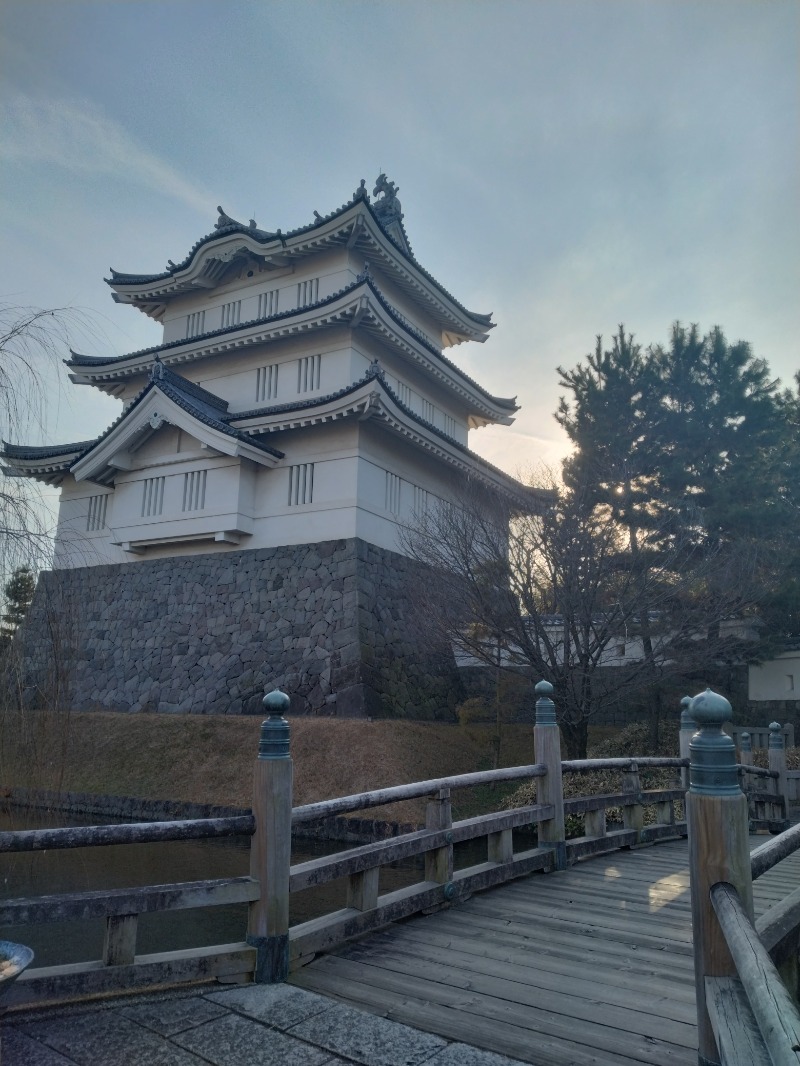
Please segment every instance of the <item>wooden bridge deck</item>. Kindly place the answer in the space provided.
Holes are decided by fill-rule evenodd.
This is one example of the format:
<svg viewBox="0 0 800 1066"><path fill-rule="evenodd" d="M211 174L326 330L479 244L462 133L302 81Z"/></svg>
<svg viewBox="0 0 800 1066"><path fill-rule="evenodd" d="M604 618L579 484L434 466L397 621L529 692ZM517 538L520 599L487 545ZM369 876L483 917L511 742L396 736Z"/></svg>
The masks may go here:
<svg viewBox="0 0 800 1066"><path fill-rule="evenodd" d="M540 1066L626 1066L645 1063L660 1066L696 1066L697 1052L687 844L678 841L586 860L562 873L532 875L477 895L454 908L408 920L325 955L292 976L292 983L419 1029ZM800 884L800 852L760 878L754 885L757 916ZM752 837L751 847L769 838Z"/></svg>

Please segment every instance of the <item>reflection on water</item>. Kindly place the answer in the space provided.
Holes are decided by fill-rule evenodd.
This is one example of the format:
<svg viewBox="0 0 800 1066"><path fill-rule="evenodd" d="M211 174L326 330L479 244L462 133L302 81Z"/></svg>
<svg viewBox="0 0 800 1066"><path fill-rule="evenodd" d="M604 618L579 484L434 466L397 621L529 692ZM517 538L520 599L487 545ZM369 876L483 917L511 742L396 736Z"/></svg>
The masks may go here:
<svg viewBox="0 0 800 1066"><path fill-rule="evenodd" d="M0 855L0 938L21 942L34 948L36 967L99 959L103 950L104 922L99 920L54 923L36 926L2 925L2 899L212 879L247 875L249 871L249 836L202 841L163 842ZM247 904L238 904L139 916L137 955L209 945L241 942L246 935ZM293 925L346 905L346 878L318 888L291 895L290 921ZM81 819L70 816L14 811L13 822L7 813L0 813L0 830L113 823L119 819ZM380 892L387 892L421 879L422 859L405 861L380 869ZM293 864L354 846L299 839L293 846ZM485 847L482 859L461 857L461 861L485 861Z"/></svg>

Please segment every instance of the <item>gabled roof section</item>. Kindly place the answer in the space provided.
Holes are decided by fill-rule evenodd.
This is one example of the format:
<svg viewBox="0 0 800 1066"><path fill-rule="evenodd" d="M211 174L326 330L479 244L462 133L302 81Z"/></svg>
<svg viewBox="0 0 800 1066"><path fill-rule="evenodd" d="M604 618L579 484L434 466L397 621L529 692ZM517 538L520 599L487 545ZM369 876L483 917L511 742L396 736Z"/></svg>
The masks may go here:
<svg viewBox="0 0 800 1066"><path fill-rule="evenodd" d="M188 340L182 339L121 356L107 358L81 355L74 352L66 364L72 371L71 380L114 392L122 380L148 372L157 359L165 366L207 358L228 350L237 350L282 339L293 334L334 325L347 325L376 333L410 362L422 367L459 395L460 399L473 409L476 416L475 425L494 423L510 424L518 407L515 398L494 397L443 354L439 348L395 310L366 269L355 282L329 297L300 309L295 309L206 333Z"/></svg>
<svg viewBox="0 0 800 1066"><path fill-rule="evenodd" d="M381 174L372 195L380 197L371 203L363 181L349 202L327 216L315 212L315 222L287 232L260 230L253 219L246 225L233 219L218 208L220 216L213 231L199 240L180 263L169 262L166 271L153 274L130 274L112 270L107 282L114 291L114 300L133 304L156 319L160 317L167 302L175 297L215 287L234 261L253 256L268 267L283 270L307 256L330 248L347 246L358 250L392 277L394 281L441 322L443 331L455 343L470 339L483 339L493 326L491 315L470 311L450 294L415 258L408 242L395 186Z"/></svg>

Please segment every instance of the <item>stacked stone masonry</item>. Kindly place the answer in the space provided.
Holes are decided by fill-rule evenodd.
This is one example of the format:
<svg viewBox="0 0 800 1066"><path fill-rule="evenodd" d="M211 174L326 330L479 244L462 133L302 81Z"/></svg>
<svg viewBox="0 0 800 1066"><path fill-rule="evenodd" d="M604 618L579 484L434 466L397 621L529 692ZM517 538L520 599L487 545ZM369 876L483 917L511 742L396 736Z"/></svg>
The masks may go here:
<svg viewBox="0 0 800 1066"><path fill-rule="evenodd" d="M351 716L450 718L459 695L459 682L449 647L431 648L429 636L422 640L414 613L414 583L420 579L414 562L402 556L355 539L278 548L208 554L43 573L18 644L27 699L34 704L57 700L73 709L223 714L260 713L264 691L278 686L291 696L293 713Z"/></svg>

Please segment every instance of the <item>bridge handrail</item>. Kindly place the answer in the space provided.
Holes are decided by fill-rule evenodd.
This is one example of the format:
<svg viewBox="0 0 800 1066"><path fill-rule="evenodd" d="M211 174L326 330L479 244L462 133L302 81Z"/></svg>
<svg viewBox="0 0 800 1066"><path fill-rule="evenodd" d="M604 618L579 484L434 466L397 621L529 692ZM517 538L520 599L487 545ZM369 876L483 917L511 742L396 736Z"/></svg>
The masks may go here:
<svg viewBox="0 0 800 1066"><path fill-rule="evenodd" d="M708 1066L733 1066L744 1061L775 1066L798 1066L797 1049L800 1045L800 1016L773 960L797 949L796 933L800 920L800 898L795 894L777 904L755 924L752 881L800 846L800 833L791 829L750 855L748 801L739 784L740 775L733 741L722 729L731 716L731 704L723 697L708 690L689 701L688 708L698 728L690 743L690 787L687 795L692 923L698 1017L698 1060ZM770 769L776 771L776 794L765 794L768 802L785 801L785 794L777 795L780 780L785 777L786 762L780 725L770 725ZM760 939L760 931L767 937L769 946Z"/></svg>
<svg viewBox="0 0 800 1066"><path fill-rule="evenodd" d="M152 842L218 838L236 835L252 835L256 824L251 813L239 816L90 826L0 832L0 853L38 851Z"/></svg>
<svg viewBox="0 0 800 1066"><path fill-rule="evenodd" d="M773 867L779 862L793 853L800 848L800 824L792 827L760 846L751 853L751 877L755 880Z"/></svg>
<svg viewBox="0 0 800 1066"><path fill-rule="evenodd" d="M385 788L294 807L292 811L292 825L300 825L332 816L428 796L444 789L460 789L506 781L533 779L546 776L547 768L544 764L532 764L439 778Z"/></svg>
<svg viewBox="0 0 800 1066"><path fill-rule="evenodd" d="M735 887L727 882L719 882L711 887L709 895L738 977L771 1062L775 1066L797 1066L798 1058L796 1049L800 1046L800 1014L779 973L763 944ZM716 1019L719 1034L722 1019ZM740 1045L737 1054L743 1053Z"/></svg>
<svg viewBox="0 0 800 1066"><path fill-rule="evenodd" d="M633 764L639 768L677 768L688 767L689 760L676 757L669 757L637 756L631 757L575 760L562 761L562 772L584 773L596 771L615 770L630 770Z"/></svg>

